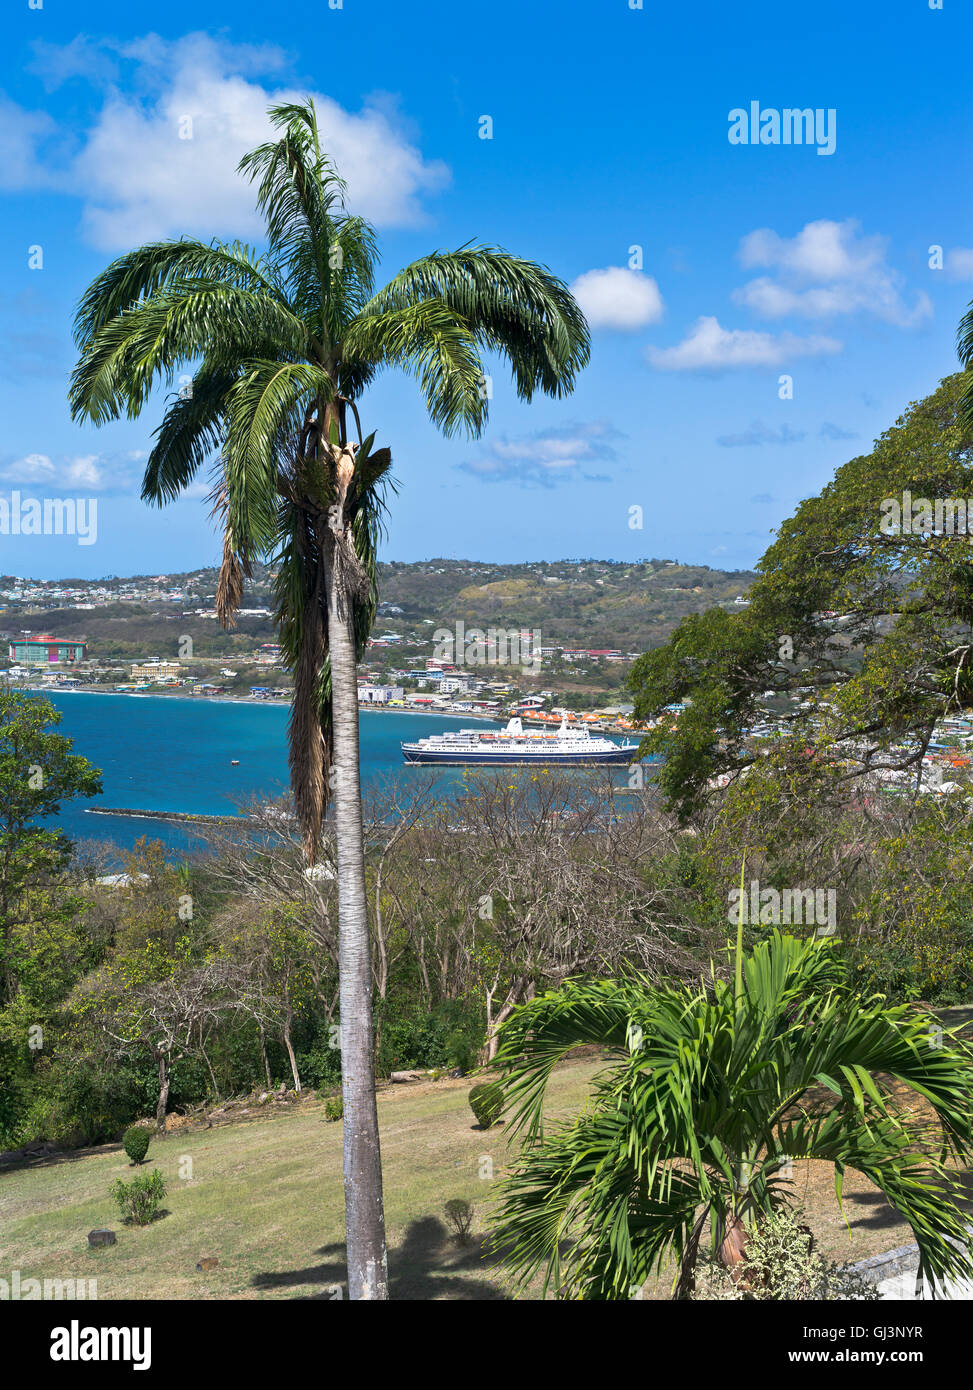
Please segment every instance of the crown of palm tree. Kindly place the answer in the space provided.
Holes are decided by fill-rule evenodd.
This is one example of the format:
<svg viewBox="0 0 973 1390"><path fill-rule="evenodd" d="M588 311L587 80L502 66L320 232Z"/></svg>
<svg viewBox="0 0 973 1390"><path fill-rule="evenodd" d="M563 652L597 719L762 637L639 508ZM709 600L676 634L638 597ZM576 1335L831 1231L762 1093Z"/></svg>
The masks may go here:
<svg viewBox="0 0 973 1390"><path fill-rule="evenodd" d="M276 105L268 113L278 136L245 156L239 170L254 182L267 229L264 255L239 242L173 240L148 244L118 258L91 284L80 304L74 329L80 356L69 392L73 417L98 423L139 414L159 384L171 385L180 367L193 366L192 386L170 397L146 466L141 496L160 505L177 497L214 453L219 453L212 500L225 534L217 604L224 625L231 625L253 559L275 556L277 616L283 650L294 672L295 694L290 735L291 780L310 853L314 852L328 795L331 730L327 616L324 589L334 566L347 586L360 657L374 616L376 551L392 456L361 435L358 401L382 368L398 367L416 378L432 420L443 433L478 435L487 420L485 352L507 359L519 398L567 394L588 358L588 326L566 287L544 267L492 247L472 244L422 257L375 292L377 249L373 227L345 210L345 185L322 148L314 103ZM349 440L349 416L358 437Z"/></svg>

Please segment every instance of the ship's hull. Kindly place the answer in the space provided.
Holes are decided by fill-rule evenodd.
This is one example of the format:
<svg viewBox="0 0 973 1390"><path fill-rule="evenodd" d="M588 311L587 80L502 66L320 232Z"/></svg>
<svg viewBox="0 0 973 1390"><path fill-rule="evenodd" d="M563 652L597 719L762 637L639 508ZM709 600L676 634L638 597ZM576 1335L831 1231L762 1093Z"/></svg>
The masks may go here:
<svg viewBox="0 0 973 1390"><path fill-rule="evenodd" d="M533 766L537 765L586 766L628 764L637 759L637 748L633 747L593 752L559 752L552 750L515 750L504 752L492 749L468 752L454 749L432 750L404 745L402 750L405 762L411 764L455 766Z"/></svg>

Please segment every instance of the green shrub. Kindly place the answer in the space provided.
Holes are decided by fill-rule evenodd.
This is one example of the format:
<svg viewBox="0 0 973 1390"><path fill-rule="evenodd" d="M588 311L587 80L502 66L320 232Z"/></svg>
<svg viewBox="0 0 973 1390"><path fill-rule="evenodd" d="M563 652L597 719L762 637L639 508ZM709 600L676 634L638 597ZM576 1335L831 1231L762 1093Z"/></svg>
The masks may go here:
<svg viewBox="0 0 973 1390"><path fill-rule="evenodd" d="M324 1038L314 1046L306 1050L297 1052L297 1062L300 1075L306 1086L326 1091L341 1083L341 1056L339 1047L329 1047L326 1032Z"/></svg>
<svg viewBox="0 0 973 1390"><path fill-rule="evenodd" d="M483 1129L489 1129L499 1118L503 1110L504 1100L503 1089L499 1082L486 1082L474 1086L469 1093L469 1103L477 1120Z"/></svg>
<svg viewBox="0 0 973 1390"><path fill-rule="evenodd" d="M120 1179L111 1185L110 1194L118 1206L122 1218L137 1226L144 1226L152 1220L161 1201L166 1196L166 1185L161 1171L155 1168L151 1173L137 1176L127 1183Z"/></svg>
<svg viewBox="0 0 973 1390"><path fill-rule="evenodd" d="M339 1095L329 1097L325 1102L325 1119L329 1121L337 1121L343 1119L343 1097Z"/></svg>
<svg viewBox="0 0 973 1390"><path fill-rule="evenodd" d="M485 1039L485 1016L479 1006L466 1001L449 1000L442 1003L428 1014L402 1016L387 1002L378 1012L380 1042L377 1059L378 1069L383 1076L394 1070L428 1069L445 1065L461 1066L450 1059L450 1045L455 1034L463 1034L469 1042L471 1059L475 1056Z"/></svg>
<svg viewBox="0 0 973 1390"><path fill-rule="evenodd" d="M128 1128L125 1132L122 1142L124 1150L135 1167L145 1160L150 1141L150 1131L142 1126L135 1125Z"/></svg>
<svg viewBox="0 0 973 1390"><path fill-rule="evenodd" d="M454 1029L447 1038L446 1051L447 1062L450 1068L456 1069L465 1074L471 1069L473 1062L473 1048L468 1035L459 1029Z"/></svg>
<svg viewBox="0 0 973 1390"><path fill-rule="evenodd" d="M736 1279L713 1259L698 1265L693 1299L708 1301L805 1301L840 1300L873 1301L879 1297L877 1287L851 1268L827 1261L814 1250L814 1241L809 1229L801 1220L803 1213L784 1209L758 1222L749 1236L742 1263L735 1268Z"/></svg>

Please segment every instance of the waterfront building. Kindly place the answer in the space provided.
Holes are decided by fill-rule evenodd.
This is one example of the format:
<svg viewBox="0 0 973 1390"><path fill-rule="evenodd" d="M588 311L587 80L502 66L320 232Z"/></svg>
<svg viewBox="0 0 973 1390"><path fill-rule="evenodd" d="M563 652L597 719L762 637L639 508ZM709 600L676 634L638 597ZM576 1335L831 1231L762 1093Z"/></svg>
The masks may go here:
<svg viewBox="0 0 973 1390"><path fill-rule="evenodd" d="M381 704L388 704L394 702L401 702L404 697L404 689L400 686L363 684L358 686L358 699L360 703Z"/></svg>
<svg viewBox="0 0 973 1390"><path fill-rule="evenodd" d="M132 664L131 675L133 681L150 681L156 683L165 683L178 680L182 670L181 665L177 662L154 659L148 662Z"/></svg>
<svg viewBox="0 0 973 1390"><path fill-rule="evenodd" d="M86 649L86 640L82 638L76 639L54 637L48 634L42 634L37 636L31 635L13 639L9 645L9 656L15 662L30 665L78 664L85 659Z"/></svg>

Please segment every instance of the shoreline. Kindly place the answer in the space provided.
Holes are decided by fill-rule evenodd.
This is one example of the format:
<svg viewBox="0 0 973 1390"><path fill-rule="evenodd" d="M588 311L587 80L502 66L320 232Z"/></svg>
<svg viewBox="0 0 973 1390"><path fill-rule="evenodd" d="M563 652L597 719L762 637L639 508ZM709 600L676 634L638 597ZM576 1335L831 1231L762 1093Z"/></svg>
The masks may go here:
<svg viewBox="0 0 973 1390"><path fill-rule="evenodd" d="M223 694L200 696L189 693L184 694L168 693L162 690L141 692L121 691L109 688L80 687L64 689L42 685L26 685L18 688L40 695L105 695L123 698L168 700L199 704L220 703L275 707L291 709L293 699L268 699L263 697ZM459 711L444 708L431 709L363 702L358 705L359 714L366 712L390 715L394 714L435 718L485 721L503 725L510 716L508 712ZM593 730L641 740L648 731L628 728L610 720L586 721L583 725ZM529 715L521 715L522 722L551 728L551 721L534 719Z"/></svg>
<svg viewBox="0 0 973 1390"><path fill-rule="evenodd" d="M142 809L95 807L85 807L81 810L85 814L168 821L180 824L192 824L196 823L213 824L243 823L252 819L247 816L234 816L204 813L158 811Z"/></svg>
<svg viewBox="0 0 973 1390"><path fill-rule="evenodd" d="M63 694L79 695L83 694L116 696L122 698L178 700L200 704L223 703L254 705L291 709L292 699L268 699L263 697L223 694L200 696L189 694L167 693L161 690L140 692L115 690L107 687L61 688L42 685L28 685L21 688L40 695ZM358 706L359 712L412 715L422 715L455 718L482 719L500 723L506 718L502 712L494 714L478 712L393 706L369 702L361 702Z"/></svg>

